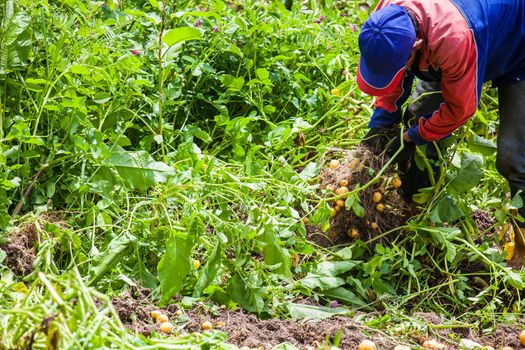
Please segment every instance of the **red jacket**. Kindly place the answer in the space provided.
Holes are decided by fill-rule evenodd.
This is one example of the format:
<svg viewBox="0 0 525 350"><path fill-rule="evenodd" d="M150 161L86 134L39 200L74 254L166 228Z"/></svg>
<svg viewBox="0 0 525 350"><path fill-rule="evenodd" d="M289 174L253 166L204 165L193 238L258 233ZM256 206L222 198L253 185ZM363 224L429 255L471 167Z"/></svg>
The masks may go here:
<svg viewBox="0 0 525 350"><path fill-rule="evenodd" d="M495 5L486 0L380 0L376 10L390 4L395 4L409 8L414 13L419 24L423 43L418 69L423 73L433 70L440 72L443 98L445 102L431 115L419 119L419 125L408 130L410 137L418 144L442 139L466 122L475 113L480 96L483 81L492 79L506 83L520 80L525 74L525 30L516 30L515 26L524 27L525 7L522 0L507 0L509 6ZM409 95L413 79L413 72L408 72L393 93L376 99L374 112L369 127L390 127L401 120L401 107ZM515 57L510 58L506 57L507 63L499 64L504 54Z"/></svg>

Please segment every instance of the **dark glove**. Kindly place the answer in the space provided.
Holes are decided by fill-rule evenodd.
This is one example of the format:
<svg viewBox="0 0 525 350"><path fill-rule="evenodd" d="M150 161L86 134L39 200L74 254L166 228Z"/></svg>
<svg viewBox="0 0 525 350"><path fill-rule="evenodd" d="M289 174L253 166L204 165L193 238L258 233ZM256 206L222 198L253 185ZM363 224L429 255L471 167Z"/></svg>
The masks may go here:
<svg viewBox="0 0 525 350"><path fill-rule="evenodd" d="M384 150L386 145L395 137L398 130L394 129L378 128L371 128L368 132L363 139L360 144L365 146L369 148L372 152L376 154L380 153Z"/></svg>
<svg viewBox="0 0 525 350"><path fill-rule="evenodd" d="M416 149L416 145L412 142L404 141L403 144L403 148L399 154L395 155L401 147L401 136L399 132L397 132L397 135L388 143L386 151L386 155L387 155L391 158L395 156L395 161L399 166L399 164L408 163L412 161Z"/></svg>
<svg viewBox="0 0 525 350"><path fill-rule="evenodd" d="M404 171L400 171L400 176L402 183L401 190L402 188L402 196L407 202L412 200L412 196L417 193L419 189L423 188L430 187L431 183L427 170L420 170L415 161L410 164L409 163Z"/></svg>

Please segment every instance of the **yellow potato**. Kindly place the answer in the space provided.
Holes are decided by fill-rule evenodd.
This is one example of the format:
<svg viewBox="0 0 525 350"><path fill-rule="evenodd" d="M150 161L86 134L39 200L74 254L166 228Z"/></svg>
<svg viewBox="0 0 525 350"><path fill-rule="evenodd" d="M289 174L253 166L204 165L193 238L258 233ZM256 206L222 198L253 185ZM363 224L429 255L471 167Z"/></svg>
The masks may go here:
<svg viewBox="0 0 525 350"><path fill-rule="evenodd" d="M400 178L398 177L394 177L391 181L391 183L392 187L396 188L396 189L400 187L401 187L402 183Z"/></svg>
<svg viewBox="0 0 525 350"><path fill-rule="evenodd" d="M348 230L347 234L350 238L355 239L357 239L360 235L359 230L355 228L352 228Z"/></svg>
<svg viewBox="0 0 525 350"><path fill-rule="evenodd" d="M380 202L382 198L382 194L379 192L377 191L373 193L372 200L373 202L378 203Z"/></svg>
<svg viewBox="0 0 525 350"><path fill-rule="evenodd" d="M157 323L161 324L162 323L168 322L169 320L168 316L164 314L162 314L162 313L158 315L156 319Z"/></svg>
<svg viewBox="0 0 525 350"><path fill-rule="evenodd" d="M377 211L381 213L384 211L385 207L382 203L378 203L380 204L377 204L375 208L376 210Z"/></svg>
<svg viewBox="0 0 525 350"><path fill-rule="evenodd" d="M334 159L330 161L329 166L330 168L335 170L335 169L339 168L340 164L340 161L335 159Z"/></svg>
<svg viewBox="0 0 525 350"><path fill-rule="evenodd" d="M154 310L150 312L150 316L154 319L156 320L161 313L159 310Z"/></svg>
<svg viewBox="0 0 525 350"><path fill-rule="evenodd" d="M208 321L206 321L201 324L201 329L204 330L211 330L213 327L212 323Z"/></svg>
<svg viewBox="0 0 525 350"><path fill-rule="evenodd" d="M374 342L369 340L366 340L366 339L362 341L361 342L358 346L358 350L376 350L377 348Z"/></svg>
<svg viewBox="0 0 525 350"><path fill-rule="evenodd" d="M403 345L396 345L393 350L411 350L409 346Z"/></svg>
<svg viewBox="0 0 525 350"><path fill-rule="evenodd" d="M348 187L344 186L343 186L341 187L340 187L335 191L336 195L343 195L349 192L349 191Z"/></svg>
<svg viewBox="0 0 525 350"><path fill-rule="evenodd" d="M328 184L325 188L330 191L333 192L336 190L335 186Z"/></svg>
<svg viewBox="0 0 525 350"><path fill-rule="evenodd" d="M433 339L429 340L427 340L423 343L423 347L427 349L438 350L444 349L448 348L444 344L440 343Z"/></svg>
<svg viewBox="0 0 525 350"><path fill-rule="evenodd" d="M159 328L161 332L166 333L168 334L172 332L174 328L174 325L170 322L164 322L160 324Z"/></svg>

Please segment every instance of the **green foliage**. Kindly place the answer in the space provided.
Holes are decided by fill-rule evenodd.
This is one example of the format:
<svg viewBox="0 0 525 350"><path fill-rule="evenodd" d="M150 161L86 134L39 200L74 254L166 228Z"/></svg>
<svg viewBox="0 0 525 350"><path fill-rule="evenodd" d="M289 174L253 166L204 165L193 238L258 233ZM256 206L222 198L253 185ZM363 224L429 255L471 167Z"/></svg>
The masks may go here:
<svg viewBox="0 0 525 350"><path fill-rule="evenodd" d="M369 310L394 302L413 310L424 308L455 314L471 311L484 322L501 310L524 311L518 292L523 288L523 273L509 271L491 240L480 235L471 216L475 208L491 212L499 225L511 218L514 208L522 203L505 199L506 183L496 174L494 148L496 120L495 103L489 94L485 95L477 118L466 129L468 143L460 142L437 162L422 158L419 164L426 168L443 167L445 175L418 196L423 211L407 224L366 242L359 240L346 247L321 248L308 241L304 217L327 232L332 209L319 195L317 182L323 153L330 148L353 148L364 134L371 111L371 100L357 89L354 78L358 60L357 33L351 28L368 16L353 3L334 2L321 7L294 2L289 10L281 1L245 1L239 9L225 1L137 2L7 1L2 8L0 39L0 204L0 228L5 239L13 229L45 212L58 213L68 225L48 223L40 228L34 272L22 279L30 290L13 293L15 283L2 249L0 255L3 283L0 287L2 310L0 320L8 348L37 329L46 315L64 312L52 322L57 329L70 329L69 316L94 324L90 332L73 328L62 341L69 346L77 336L104 344L118 338L136 345L137 339L127 335L111 309L94 321L100 306L87 299L85 304L73 305L70 300L118 293L134 283L154 290L154 300L167 305L176 294L214 300L231 308L240 307L265 317L322 318L356 309ZM300 293L325 304L335 299L346 306L341 308L309 307L292 302ZM224 339L196 335L173 341L183 347L190 343L218 344ZM346 207L360 217L366 214L357 194L347 198ZM200 268L193 267L192 258L204 262Z"/></svg>

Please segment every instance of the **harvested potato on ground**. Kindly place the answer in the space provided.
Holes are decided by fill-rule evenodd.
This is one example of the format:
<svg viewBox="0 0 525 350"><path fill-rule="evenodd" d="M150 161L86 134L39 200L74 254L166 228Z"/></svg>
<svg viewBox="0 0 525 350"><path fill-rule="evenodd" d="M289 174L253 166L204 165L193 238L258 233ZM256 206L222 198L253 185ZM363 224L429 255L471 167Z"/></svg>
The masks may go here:
<svg viewBox="0 0 525 350"><path fill-rule="evenodd" d="M525 346L525 330L522 330L519 336L519 340L521 345L524 346Z"/></svg>
<svg viewBox="0 0 525 350"><path fill-rule="evenodd" d="M401 187L402 183L401 179L398 177L394 177L391 181L391 183L392 187L396 188L396 189L400 187Z"/></svg>
<svg viewBox="0 0 525 350"><path fill-rule="evenodd" d="M150 312L150 316L154 319L156 320L157 319L160 314L161 316L161 311L157 310L154 310Z"/></svg>
<svg viewBox="0 0 525 350"><path fill-rule="evenodd" d="M359 230L355 228L350 228L352 229L349 229L347 233L349 237L353 239L357 239L360 236L359 231Z"/></svg>
<svg viewBox="0 0 525 350"><path fill-rule="evenodd" d="M345 201L341 199L340 199L336 201L336 205L341 208L343 208L345 205Z"/></svg>
<svg viewBox="0 0 525 350"><path fill-rule="evenodd" d="M167 322L169 321L169 317L167 315L160 313L162 314L158 315L156 319L157 323L162 323Z"/></svg>
<svg viewBox="0 0 525 350"><path fill-rule="evenodd" d="M206 321L201 324L201 329L204 330L211 330L213 327L212 323L208 321Z"/></svg>
<svg viewBox="0 0 525 350"><path fill-rule="evenodd" d="M344 179L340 181L339 185L342 187L347 187L349 183L349 181L345 179Z"/></svg>
<svg viewBox="0 0 525 350"><path fill-rule="evenodd" d="M349 192L349 191L348 187L344 186L343 186L341 187L340 187L335 191L336 195L341 196L339 195L343 195Z"/></svg>
<svg viewBox="0 0 525 350"><path fill-rule="evenodd" d="M427 349L438 350L442 349L446 349L448 347L444 344L440 343L437 341L433 339L429 340L426 340L423 344L422 346Z"/></svg>
<svg viewBox="0 0 525 350"><path fill-rule="evenodd" d="M175 313L176 316L181 316L183 313L183 311L179 309L179 311L178 309Z"/></svg>
<svg viewBox="0 0 525 350"><path fill-rule="evenodd" d="M159 328L161 332L166 333L168 334L172 332L174 328L174 325L170 322L164 322L160 324Z"/></svg>
<svg viewBox="0 0 525 350"><path fill-rule="evenodd" d="M377 204L375 208L376 210L377 211L381 213L384 211L385 207L382 203L378 203L380 204Z"/></svg>
<svg viewBox="0 0 525 350"><path fill-rule="evenodd" d="M358 350L376 350L377 348L374 342L370 340L366 340L366 339L362 341L361 342L358 346Z"/></svg>
<svg viewBox="0 0 525 350"><path fill-rule="evenodd" d="M393 350L411 350L409 346L403 345L396 345Z"/></svg>
<svg viewBox="0 0 525 350"><path fill-rule="evenodd" d="M373 222L370 224L370 228L374 230L378 228L378 224L375 222Z"/></svg>
<svg viewBox="0 0 525 350"><path fill-rule="evenodd" d="M380 202L382 198L382 194L379 192L377 191L373 193L372 201L376 203L379 203Z"/></svg>
<svg viewBox="0 0 525 350"><path fill-rule="evenodd" d="M335 159L334 159L330 161L329 166L331 169L335 169L339 168L340 164L340 161Z"/></svg>

